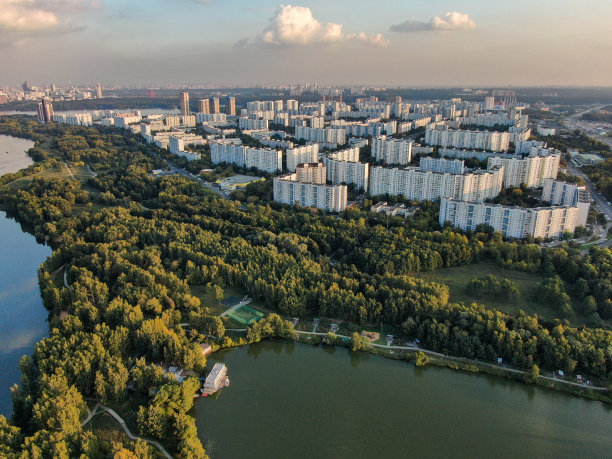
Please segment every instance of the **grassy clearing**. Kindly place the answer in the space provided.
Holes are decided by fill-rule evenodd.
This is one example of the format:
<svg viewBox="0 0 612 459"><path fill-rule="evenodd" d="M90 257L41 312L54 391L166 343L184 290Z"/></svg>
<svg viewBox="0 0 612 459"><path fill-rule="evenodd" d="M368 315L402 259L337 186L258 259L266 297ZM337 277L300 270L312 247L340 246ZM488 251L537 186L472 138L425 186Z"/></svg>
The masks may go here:
<svg viewBox="0 0 612 459"><path fill-rule="evenodd" d="M499 269L494 263L480 263L476 264L443 269L431 272L417 273L413 276L426 280L448 285L450 290L450 301L468 303L477 302L515 317L522 310L529 314L537 314L546 319L559 318L559 313L555 308L544 304L537 300L537 283L543 280L542 275L510 270ZM473 277L483 277L492 274L500 281L506 278L518 284L521 294L520 299L510 300L500 296L484 295L478 299L466 294L466 286ZM573 307L577 314L569 319L572 326L579 326L586 325L586 318L581 315L581 305L573 303ZM608 326L612 326L612 319L603 322Z"/></svg>
<svg viewBox="0 0 612 459"><path fill-rule="evenodd" d="M479 264L468 265L415 274L415 277L448 285L450 290L450 301L455 302L462 302L467 303L478 302L512 315L516 315L521 310L530 313L536 313L547 318L555 318L558 314L554 309L541 303L536 300L536 284L544 279L541 275L511 270L502 270L492 263L477 263ZM500 281L506 278L518 284L521 294L520 298L513 300L509 300L500 296L494 296L486 295L479 299L472 297L466 293L466 286L473 277L484 277L492 274Z"/></svg>

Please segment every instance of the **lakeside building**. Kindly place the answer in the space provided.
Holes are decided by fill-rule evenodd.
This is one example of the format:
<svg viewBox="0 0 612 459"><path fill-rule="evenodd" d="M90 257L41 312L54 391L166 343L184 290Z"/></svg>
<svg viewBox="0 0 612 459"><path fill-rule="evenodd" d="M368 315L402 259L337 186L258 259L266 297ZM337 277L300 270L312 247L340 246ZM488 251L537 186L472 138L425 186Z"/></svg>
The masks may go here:
<svg viewBox="0 0 612 459"><path fill-rule="evenodd" d="M372 139L371 153L377 162L383 162L389 164L408 165L412 159L413 142L407 140L386 138L388 136L380 136Z"/></svg>
<svg viewBox="0 0 612 459"><path fill-rule="evenodd" d="M313 128L301 126L296 126L295 131L295 138L299 140L302 139L313 142L328 143L340 145L346 144L346 132L344 129L328 128Z"/></svg>
<svg viewBox="0 0 612 459"><path fill-rule="evenodd" d="M273 178L274 200L281 203L292 205L297 204L308 207L314 207L325 210L335 212L341 212L347 207L347 185L331 185L299 182L297 173L293 173L278 177ZM316 174L322 174L320 168ZM307 175L303 179L308 179Z"/></svg>
<svg viewBox="0 0 612 459"><path fill-rule="evenodd" d="M202 394L206 396L212 394L216 392L223 387L229 385L229 380L227 377L227 367L222 363L216 363L213 368L207 376L202 388Z"/></svg>
<svg viewBox="0 0 612 459"><path fill-rule="evenodd" d="M103 98L102 87L102 86L100 82L97 82L96 85L96 97L99 99Z"/></svg>
<svg viewBox="0 0 612 459"><path fill-rule="evenodd" d="M319 161L319 144L316 143L308 145L287 149L286 153L287 171L295 172L298 165L302 163L315 163Z"/></svg>
<svg viewBox="0 0 612 459"><path fill-rule="evenodd" d="M556 179L558 173L561 156L560 153L554 153L549 150L542 149L540 152L543 156L538 155L524 158L520 157L507 157L493 156L488 158L487 165L488 169L503 167L504 172L503 187L520 186L523 182L529 187L539 187L543 185L543 180L547 178ZM531 152L537 153L537 151L532 148Z"/></svg>
<svg viewBox="0 0 612 459"><path fill-rule="evenodd" d="M440 205L439 224L443 225L448 222L454 227L466 230L474 231L478 225L485 224L490 226L496 231L500 231L505 237L521 239L530 236L537 238L557 238L562 237L564 233L575 231L578 208L570 206L561 206L530 208L524 208L485 203L472 202L443 198Z"/></svg>
<svg viewBox="0 0 612 459"><path fill-rule="evenodd" d="M442 158L424 157L420 157L419 168L420 170L436 172L440 173L463 174L465 171L465 165L463 160L451 160Z"/></svg>
<svg viewBox="0 0 612 459"><path fill-rule="evenodd" d="M437 126L433 129L427 128L425 134L425 142L429 145L434 145L444 147L453 147L463 149L479 149L491 151L504 152L509 149L510 139L510 132L483 131L461 130L451 130L446 126Z"/></svg>
<svg viewBox="0 0 612 459"><path fill-rule="evenodd" d="M586 186L550 179L544 179L543 184L542 201L550 203L551 205L572 206L577 207L578 211L576 219L576 226L586 226L591 202L590 194Z"/></svg>
<svg viewBox="0 0 612 459"><path fill-rule="evenodd" d="M444 197L468 201L482 201L496 197L500 193L502 186L503 168L469 171L459 174L442 173L420 170L419 168L411 167L401 169L395 168L388 168L376 166L371 168L370 175L370 196L391 195L403 195L407 198L419 201L428 200L434 201Z"/></svg>

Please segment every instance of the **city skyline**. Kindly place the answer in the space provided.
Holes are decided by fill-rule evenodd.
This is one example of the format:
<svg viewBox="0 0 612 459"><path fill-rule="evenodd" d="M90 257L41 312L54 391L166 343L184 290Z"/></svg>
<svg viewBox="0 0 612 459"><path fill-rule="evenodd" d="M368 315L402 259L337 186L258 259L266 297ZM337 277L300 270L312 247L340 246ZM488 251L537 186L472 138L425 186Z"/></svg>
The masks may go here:
<svg viewBox="0 0 612 459"><path fill-rule="evenodd" d="M0 0L0 59L11 64L4 68L2 85L16 85L27 79L39 83L41 67L45 69L44 81L69 81L78 84L102 81L107 85L141 81L160 84L171 81L192 82L222 82L227 85L266 84L313 81L323 84L367 84L414 86L549 85L610 86L612 34L607 26L612 4L601 0L592 0L585 5L567 1L529 3L525 0L499 2L484 9L478 0L431 2L384 0L375 4L362 0L350 2L314 0L282 4L278 1L154 0L144 5L114 0Z"/></svg>

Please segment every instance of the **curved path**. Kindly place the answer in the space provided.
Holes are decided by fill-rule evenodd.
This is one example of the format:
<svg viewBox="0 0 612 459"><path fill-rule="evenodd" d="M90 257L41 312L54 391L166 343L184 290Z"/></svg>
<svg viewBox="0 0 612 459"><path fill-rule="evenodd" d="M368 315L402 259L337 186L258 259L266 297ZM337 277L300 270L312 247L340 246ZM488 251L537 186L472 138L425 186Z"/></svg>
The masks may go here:
<svg viewBox="0 0 612 459"><path fill-rule="evenodd" d="M107 412L109 414L119 423L126 434L131 440L141 440L155 447L168 459L172 459L172 457L161 444L156 441L133 435L127 426L125 422L115 411L110 408L104 406L99 403L97 403L93 410L89 412L87 418L81 423L81 427L85 426L94 416L103 412Z"/></svg>

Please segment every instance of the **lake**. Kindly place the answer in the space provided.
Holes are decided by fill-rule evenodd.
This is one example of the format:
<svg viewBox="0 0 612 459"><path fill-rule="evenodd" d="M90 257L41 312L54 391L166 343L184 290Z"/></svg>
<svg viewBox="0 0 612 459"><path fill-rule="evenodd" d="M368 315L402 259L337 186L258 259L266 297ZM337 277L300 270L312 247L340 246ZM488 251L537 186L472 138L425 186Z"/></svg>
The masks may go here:
<svg viewBox="0 0 612 459"><path fill-rule="evenodd" d="M271 341L213 354L209 360L226 362L231 385L221 391L217 400L212 397L200 399L195 408L198 433L211 458L275 458L298 457L310 458L493 457L610 457L612 453L612 410L603 404L488 375L472 375L435 367L417 369L413 364L350 351L346 348L325 348L290 342Z"/></svg>
<svg viewBox="0 0 612 459"><path fill-rule="evenodd" d="M39 289L37 274L38 267L51 253L51 248L37 243L35 237L21 230L21 226L13 219L8 217L5 211L0 211L0 366L0 414L8 416L13 412L9 388L20 380L19 361L22 355L31 355L35 344L48 334L47 313L43 305ZM15 172L29 165L33 161L24 153L34 145L32 141L0 135L0 175L10 172Z"/></svg>

